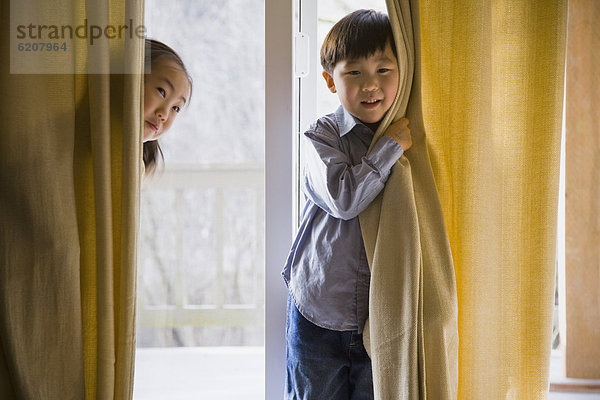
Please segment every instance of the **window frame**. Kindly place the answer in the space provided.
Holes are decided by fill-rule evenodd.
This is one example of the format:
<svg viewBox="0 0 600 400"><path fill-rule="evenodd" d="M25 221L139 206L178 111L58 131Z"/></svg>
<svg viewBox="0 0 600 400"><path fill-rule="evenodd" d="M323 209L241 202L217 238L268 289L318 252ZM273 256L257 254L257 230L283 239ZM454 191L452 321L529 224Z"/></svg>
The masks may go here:
<svg viewBox="0 0 600 400"><path fill-rule="evenodd" d="M291 244L294 231L294 171L295 157L293 149L295 141L293 136L296 115L293 70L293 33L296 25L294 7L294 1L265 0L265 244L265 399L280 399L284 393L285 371L285 319L287 291L281 277L281 270Z"/></svg>

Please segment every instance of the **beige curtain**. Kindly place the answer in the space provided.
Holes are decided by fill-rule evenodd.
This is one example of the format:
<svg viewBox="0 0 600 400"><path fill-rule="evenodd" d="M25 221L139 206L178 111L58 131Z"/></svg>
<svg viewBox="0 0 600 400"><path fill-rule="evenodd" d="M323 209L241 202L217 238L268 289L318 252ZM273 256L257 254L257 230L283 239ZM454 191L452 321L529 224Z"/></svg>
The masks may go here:
<svg viewBox="0 0 600 400"><path fill-rule="evenodd" d="M431 160L450 238L456 274L459 311L459 399L547 399L554 284L556 229L567 7L566 0L551 1L537 0L458 1L432 0L421 2L422 93L424 117Z"/></svg>
<svg viewBox="0 0 600 400"><path fill-rule="evenodd" d="M143 25L143 1L100 1L22 2L1 0L0 87L3 93L0 110L2 129L0 135L0 360L0 399L131 399L133 381L136 236L138 223L138 203L140 180L140 136L143 42L138 36L99 40L92 45L85 38L68 42L68 52L48 52L41 63L19 65L20 54L16 50L14 22L21 6L27 7L25 16L35 25L56 21L76 27L87 19L88 26Z"/></svg>
<svg viewBox="0 0 600 400"><path fill-rule="evenodd" d="M421 107L419 9L418 0L387 0L387 6L394 33L400 70L400 89L395 103L376 133L373 143L379 138L392 119L397 119L405 115L410 121L413 145L395 165L383 191L360 216L363 237L372 275L369 304L369 317L365 329L365 346L372 359L374 391L376 399L456 399L458 383L458 346L456 286L451 254L443 217L429 158Z"/></svg>

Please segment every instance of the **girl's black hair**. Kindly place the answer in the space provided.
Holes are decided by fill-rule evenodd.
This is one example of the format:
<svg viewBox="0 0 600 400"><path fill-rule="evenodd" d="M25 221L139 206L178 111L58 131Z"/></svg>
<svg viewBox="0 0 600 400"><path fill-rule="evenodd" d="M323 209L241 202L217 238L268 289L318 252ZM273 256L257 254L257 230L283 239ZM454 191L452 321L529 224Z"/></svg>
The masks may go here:
<svg viewBox="0 0 600 400"><path fill-rule="evenodd" d="M179 55L171 48L161 42L153 39L145 38L145 58L144 63L145 73L149 73L151 69L159 59L168 59L175 62L183 71L186 75L189 85L189 97L187 105L191 99L192 91L192 79ZM145 175L149 176L153 174L160 162L164 162L164 157L160 146L157 140L143 142L143 160L145 168Z"/></svg>

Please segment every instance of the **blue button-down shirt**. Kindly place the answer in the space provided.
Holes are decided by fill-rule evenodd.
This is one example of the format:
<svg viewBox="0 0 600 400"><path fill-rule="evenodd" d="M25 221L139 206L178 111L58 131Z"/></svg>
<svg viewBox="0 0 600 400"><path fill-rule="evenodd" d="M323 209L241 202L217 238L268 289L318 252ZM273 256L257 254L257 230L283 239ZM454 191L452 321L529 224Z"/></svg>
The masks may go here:
<svg viewBox="0 0 600 400"><path fill-rule="evenodd" d="M368 313L368 303L370 275L358 217L383 188L393 165L403 153L402 147L390 137L382 136L367 157L366 153L373 137L372 131L340 106L336 112L320 118L304 134L306 141L302 188L307 201L302 214L302 221L283 270L284 279L299 311L310 321L319 326L337 331L354 330L362 332Z"/></svg>

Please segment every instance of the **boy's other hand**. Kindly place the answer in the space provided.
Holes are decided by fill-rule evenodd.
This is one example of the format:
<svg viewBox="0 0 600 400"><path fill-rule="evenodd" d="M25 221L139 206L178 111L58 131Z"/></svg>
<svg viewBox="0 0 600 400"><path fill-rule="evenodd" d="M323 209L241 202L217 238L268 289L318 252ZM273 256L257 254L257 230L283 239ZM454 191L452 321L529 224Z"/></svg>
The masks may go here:
<svg viewBox="0 0 600 400"><path fill-rule="evenodd" d="M388 136L395 140L402 148L405 151L409 149L412 145L412 137L410 131L408 127L409 121L407 118L402 118L397 121L391 124L387 129L383 135Z"/></svg>

